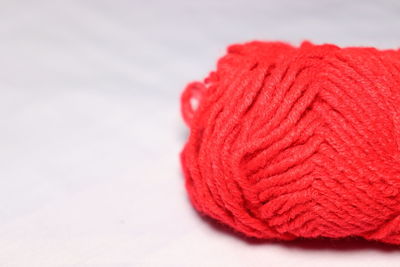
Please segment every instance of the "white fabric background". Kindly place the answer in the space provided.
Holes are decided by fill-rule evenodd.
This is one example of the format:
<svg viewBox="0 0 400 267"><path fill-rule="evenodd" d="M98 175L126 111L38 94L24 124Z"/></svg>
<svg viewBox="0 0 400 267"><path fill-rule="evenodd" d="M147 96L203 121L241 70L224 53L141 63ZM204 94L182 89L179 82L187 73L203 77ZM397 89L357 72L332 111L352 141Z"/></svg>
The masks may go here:
<svg viewBox="0 0 400 267"><path fill-rule="evenodd" d="M183 184L178 156L185 139L186 131L179 114L179 94L187 82L203 78L214 66L216 59L222 55L228 44L256 39L289 41L297 44L305 38L317 43L332 42L341 45L371 45L383 48L400 47L400 1L386 1L319 1L259 0L147 1L2 1L0 6L0 266L89 266L112 267L145 266L400 266L400 249L363 242L299 242L291 243L247 242L204 221L194 212L187 199Z"/></svg>

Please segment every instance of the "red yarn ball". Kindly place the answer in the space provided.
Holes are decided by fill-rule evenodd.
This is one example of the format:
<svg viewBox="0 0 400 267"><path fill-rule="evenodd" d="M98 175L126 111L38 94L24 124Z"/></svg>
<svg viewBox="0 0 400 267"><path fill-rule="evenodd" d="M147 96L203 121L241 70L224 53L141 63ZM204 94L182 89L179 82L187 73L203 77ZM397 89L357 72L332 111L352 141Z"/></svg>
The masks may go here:
<svg viewBox="0 0 400 267"><path fill-rule="evenodd" d="M181 154L181 159L190 200L199 212L215 219L248 236L264 239L290 240L300 237L308 238L323 237L338 238L354 236L400 245L400 51L358 47L341 48L334 45L315 45L305 41L299 48L279 42L251 42L246 44L230 46L226 55L218 61L217 70L211 73L204 81L189 84L182 95L182 114L190 129L190 136ZM198 101L198 108L193 107L193 101Z"/></svg>

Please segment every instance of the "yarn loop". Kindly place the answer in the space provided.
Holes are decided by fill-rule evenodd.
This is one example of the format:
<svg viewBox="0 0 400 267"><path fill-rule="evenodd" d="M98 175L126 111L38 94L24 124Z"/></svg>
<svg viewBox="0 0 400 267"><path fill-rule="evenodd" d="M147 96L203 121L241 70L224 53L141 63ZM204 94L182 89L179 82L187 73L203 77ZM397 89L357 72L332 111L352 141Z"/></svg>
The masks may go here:
<svg viewBox="0 0 400 267"><path fill-rule="evenodd" d="M184 120L187 125L189 125L200 102L204 91L205 91L205 88L203 84L198 82L191 82L185 89L182 95L182 105L181 107Z"/></svg>

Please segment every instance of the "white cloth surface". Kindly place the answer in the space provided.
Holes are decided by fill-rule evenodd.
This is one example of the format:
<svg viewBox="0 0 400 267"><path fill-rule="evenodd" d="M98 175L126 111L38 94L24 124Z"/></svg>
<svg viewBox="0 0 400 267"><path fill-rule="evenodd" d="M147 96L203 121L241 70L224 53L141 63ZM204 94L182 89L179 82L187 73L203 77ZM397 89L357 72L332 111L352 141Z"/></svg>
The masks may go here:
<svg viewBox="0 0 400 267"><path fill-rule="evenodd" d="M262 0L142 1L93 1L2 1L0 8L0 266L54 267L87 266L114 267L141 266L383 266L400 266L400 249L360 242L318 243L309 242L292 244L263 242L247 242L202 220L193 210L186 196L178 155L183 145L187 131L179 114L179 94L187 82L201 79L214 68L217 58L223 55L227 44L252 40L284 40L297 44L304 39L318 43L331 42L341 45L363 45L393 48L400 45L400 1L376 1L355 0L319 1Z"/></svg>

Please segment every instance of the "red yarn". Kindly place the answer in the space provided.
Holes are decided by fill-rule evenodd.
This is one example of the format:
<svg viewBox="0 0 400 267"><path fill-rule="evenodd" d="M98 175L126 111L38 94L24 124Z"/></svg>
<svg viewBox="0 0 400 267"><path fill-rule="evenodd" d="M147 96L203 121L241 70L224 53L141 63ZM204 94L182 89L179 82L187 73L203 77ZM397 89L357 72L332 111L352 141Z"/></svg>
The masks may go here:
<svg viewBox="0 0 400 267"><path fill-rule="evenodd" d="M181 158L188 192L192 203L198 211L215 219L248 236L265 239L291 240L300 237L310 238L321 237L339 238L353 236L400 245L400 51L357 47L341 48L334 45L314 45L305 41L300 47L278 42L252 42L247 44L230 46L226 55L218 61L217 70L209 75L203 83L197 82L189 84L182 95L182 114L190 129L190 136L181 154ZM197 108L192 107L193 99L200 103Z"/></svg>

